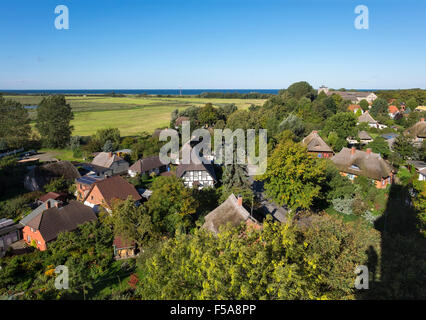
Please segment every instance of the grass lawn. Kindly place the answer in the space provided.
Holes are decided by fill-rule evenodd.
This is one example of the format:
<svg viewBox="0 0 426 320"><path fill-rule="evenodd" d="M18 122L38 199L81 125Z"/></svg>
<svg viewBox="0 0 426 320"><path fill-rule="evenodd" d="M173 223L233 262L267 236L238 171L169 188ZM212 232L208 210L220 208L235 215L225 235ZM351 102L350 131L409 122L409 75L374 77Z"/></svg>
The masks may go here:
<svg viewBox="0 0 426 320"><path fill-rule="evenodd" d="M261 99L217 99L190 97L172 97L168 98L151 96L141 97L134 95L127 95L124 97L108 97L100 95L98 96L67 96L66 99L72 108L76 118L71 122L75 129L73 135L87 136L93 134L99 129L111 127L118 128L123 136L135 135L145 131L151 133L157 128L165 127L169 125L171 112L176 109L182 110L190 106L203 106L207 103L212 103L215 107L223 106L227 104L234 104L240 109L246 109L251 105L262 105L267 100ZM5 96L5 98L12 99L20 102L25 105L38 105L43 98L39 96L22 96ZM35 120L36 110L31 110L31 119Z"/></svg>
<svg viewBox="0 0 426 320"><path fill-rule="evenodd" d="M144 131L151 133L157 128L168 126L170 121L171 112L176 109L184 110L184 107L168 106L151 106L135 109L86 112L76 112L74 115L74 119L71 123L74 127L73 135L85 136L93 134L99 129L112 127L113 128L119 128L122 136L129 136L139 134Z"/></svg>
<svg viewBox="0 0 426 320"><path fill-rule="evenodd" d="M44 148L37 151L40 153L44 153L49 156L53 158L57 158L58 160L73 161L83 161L83 159L81 158L77 158L73 156L73 151L72 151L68 149L52 149Z"/></svg>

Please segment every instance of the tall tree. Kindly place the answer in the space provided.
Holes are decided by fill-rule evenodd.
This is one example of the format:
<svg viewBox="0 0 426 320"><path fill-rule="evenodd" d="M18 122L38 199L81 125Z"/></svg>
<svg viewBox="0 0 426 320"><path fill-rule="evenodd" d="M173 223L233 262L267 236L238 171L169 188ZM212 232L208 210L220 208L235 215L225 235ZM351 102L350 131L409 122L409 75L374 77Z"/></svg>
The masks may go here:
<svg viewBox="0 0 426 320"><path fill-rule="evenodd" d="M381 98L376 98L378 99L374 100L373 105L372 103L371 114L374 116L388 114L388 103L385 99Z"/></svg>
<svg viewBox="0 0 426 320"><path fill-rule="evenodd" d="M153 225L160 231L172 234L178 229L184 229L192 224L191 217L196 211L197 205L194 199L191 195L191 190L185 187L181 180L174 176L168 177L159 177L155 179L150 189L153 191L152 195L146 204L148 211L152 218Z"/></svg>
<svg viewBox="0 0 426 320"><path fill-rule="evenodd" d="M73 128L69 122L74 118L71 107L66 101L65 97L61 95L56 95L54 96L50 96L43 98L37 110L37 114L36 127L40 134L45 145L54 148L64 148L70 141L70 139Z"/></svg>
<svg viewBox="0 0 426 320"><path fill-rule="evenodd" d="M0 139L7 147L12 148L18 148L23 146L28 140L31 132L30 121L28 116L28 112L20 103L11 100L7 100L0 97Z"/></svg>
<svg viewBox="0 0 426 320"><path fill-rule="evenodd" d="M311 156L307 153L305 147L290 140L288 140L279 144L268 161L267 172L258 179L265 181L265 193L281 205L287 204L291 209L304 208L309 208L316 197L320 196L321 184L325 178L325 162Z"/></svg>

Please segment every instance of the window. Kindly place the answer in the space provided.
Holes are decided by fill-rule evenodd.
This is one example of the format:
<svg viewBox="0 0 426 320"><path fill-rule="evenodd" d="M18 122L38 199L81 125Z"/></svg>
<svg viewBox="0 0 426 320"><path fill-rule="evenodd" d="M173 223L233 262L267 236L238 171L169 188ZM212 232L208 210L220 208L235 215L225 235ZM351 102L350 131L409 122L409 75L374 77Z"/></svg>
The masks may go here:
<svg viewBox="0 0 426 320"><path fill-rule="evenodd" d="M354 164L353 164L349 167L352 169L356 170L360 170L358 166Z"/></svg>
<svg viewBox="0 0 426 320"><path fill-rule="evenodd" d="M31 242L31 238L28 234L27 238L27 242L30 243Z"/></svg>

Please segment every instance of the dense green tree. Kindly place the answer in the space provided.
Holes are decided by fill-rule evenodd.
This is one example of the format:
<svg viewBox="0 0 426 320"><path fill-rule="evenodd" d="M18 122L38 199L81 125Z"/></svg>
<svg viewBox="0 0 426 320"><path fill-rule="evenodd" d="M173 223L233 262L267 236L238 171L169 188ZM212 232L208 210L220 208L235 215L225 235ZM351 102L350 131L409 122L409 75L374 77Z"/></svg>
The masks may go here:
<svg viewBox="0 0 426 320"><path fill-rule="evenodd" d="M359 104L363 111L368 111L369 109L369 104L367 100L364 99L360 101Z"/></svg>
<svg viewBox="0 0 426 320"><path fill-rule="evenodd" d="M303 228L293 224L285 224L266 222L261 230L256 230L244 225L238 228L223 230L217 237L202 229L191 235L180 235L168 240L150 256L141 256L141 267L145 273L145 277L136 290L138 297L145 299L224 299L228 300L242 299L247 300L267 299L271 300L292 299L351 299L355 298L354 271L357 265L366 264L368 259L367 250L371 245L377 249L378 233L359 225L354 226L346 224L339 219L324 216L313 218L309 228Z"/></svg>
<svg viewBox="0 0 426 320"><path fill-rule="evenodd" d="M185 229L191 225L192 221L192 216L196 211L197 205L194 199L191 195L191 190L185 187L181 179L174 176L164 177L162 176L155 179L150 189L153 191L152 195L146 203L149 215L151 215L154 226L160 231L172 234L177 230Z"/></svg>
<svg viewBox="0 0 426 320"><path fill-rule="evenodd" d="M401 135L396 138L394 143L392 147L395 152L404 160L408 159L414 156L415 152L415 149L412 144L410 140L406 137L402 135Z"/></svg>
<svg viewBox="0 0 426 320"><path fill-rule="evenodd" d="M200 125L204 125L213 126L219 118L219 114L217 110L215 109L211 103L207 103L204 107L200 108L198 111L197 119Z"/></svg>
<svg viewBox="0 0 426 320"><path fill-rule="evenodd" d="M369 143L367 147L372 149L373 152L381 154L381 156L385 157L386 158L389 156L390 152L389 146L388 142L383 138L384 137L378 136L373 141Z"/></svg>
<svg viewBox="0 0 426 320"><path fill-rule="evenodd" d="M7 149L4 147L15 148L19 148L24 146L29 139L31 131L30 122L27 110L18 102L10 100L0 99L0 139L4 144L1 149Z"/></svg>
<svg viewBox="0 0 426 320"><path fill-rule="evenodd" d="M299 99L303 97L309 98L311 101L314 100L316 93L312 86L307 82L303 81L299 82L294 83L288 87L285 91L286 92L291 96L297 99Z"/></svg>
<svg viewBox="0 0 426 320"><path fill-rule="evenodd" d="M36 127L40 134L44 144L49 147L56 148L63 148L68 145L73 128L70 124L70 121L74 118L71 107L70 105L66 103L65 97L60 95L50 96L43 98L38 107L37 114Z"/></svg>
<svg viewBox="0 0 426 320"><path fill-rule="evenodd" d="M112 152L114 151L114 147L112 142L111 140L107 140L104 145L102 149L103 152Z"/></svg>
<svg viewBox="0 0 426 320"><path fill-rule="evenodd" d="M306 148L290 140L279 143L269 160L266 173L259 178L259 180L265 181L265 186L266 194L281 205L287 204L291 209L302 208L309 208L316 197L320 196L321 184L325 178L325 162L311 156L306 152Z"/></svg>
<svg viewBox="0 0 426 320"><path fill-rule="evenodd" d="M355 115L351 112L340 112L328 119L322 131L325 136L328 136L330 132L335 132L340 139L345 139L349 136L355 136L356 132L356 126L357 120Z"/></svg>
<svg viewBox="0 0 426 320"><path fill-rule="evenodd" d="M370 111L371 114L375 117L379 115L387 115L388 113L388 103L385 99L379 98L377 98L377 99L373 101L372 107Z"/></svg>
<svg viewBox="0 0 426 320"><path fill-rule="evenodd" d="M282 131L286 130L290 130L295 136L299 141L304 137L306 132L306 128L302 120L296 116L292 114L291 114L287 117L280 123L279 128Z"/></svg>
<svg viewBox="0 0 426 320"><path fill-rule="evenodd" d="M151 216L147 214L145 206L137 206L132 199L127 199L129 200L116 202L113 207L112 214L105 220L113 225L114 233L119 236L128 241L135 241L140 247L145 245L156 238L156 232L151 220Z"/></svg>

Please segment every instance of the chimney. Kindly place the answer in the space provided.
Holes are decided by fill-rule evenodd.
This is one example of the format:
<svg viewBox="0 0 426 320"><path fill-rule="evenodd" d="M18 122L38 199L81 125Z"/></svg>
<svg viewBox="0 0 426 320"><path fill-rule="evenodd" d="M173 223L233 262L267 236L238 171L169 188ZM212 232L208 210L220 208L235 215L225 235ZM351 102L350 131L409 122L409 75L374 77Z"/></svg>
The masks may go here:
<svg viewBox="0 0 426 320"><path fill-rule="evenodd" d="M371 148L367 148L366 151L366 152L369 156L372 152L372 149Z"/></svg>
<svg viewBox="0 0 426 320"><path fill-rule="evenodd" d="M243 203L243 199L241 195L238 195L238 206L240 206L241 207Z"/></svg>
<svg viewBox="0 0 426 320"><path fill-rule="evenodd" d="M351 155L354 155L356 151L356 149L357 148L353 147L351 149Z"/></svg>
<svg viewBox="0 0 426 320"><path fill-rule="evenodd" d="M316 130L313 131L314 134L318 134L318 131Z"/></svg>
<svg viewBox="0 0 426 320"><path fill-rule="evenodd" d="M48 199L45 203L46 207L46 209L50 209L51 208L51 204L49 200Z"/></svg>
<svg viewBox="0 0 426 320"><path fill-rule="evenodd" d="M425 119L423 118L421 118L421 122L424 122Z"/></svg>
<svg viewBox="0 0 426 320"><path fill-rule="evenodd" d="M113 153L111 152L109 152L109 157L110 159L113 155Z"/></svg>

